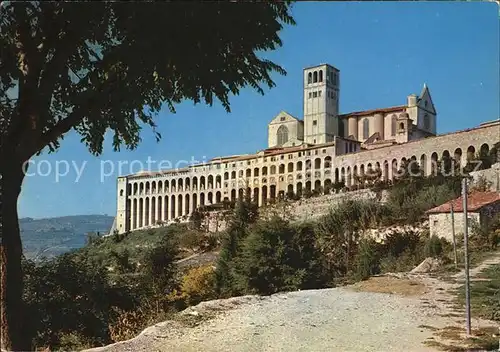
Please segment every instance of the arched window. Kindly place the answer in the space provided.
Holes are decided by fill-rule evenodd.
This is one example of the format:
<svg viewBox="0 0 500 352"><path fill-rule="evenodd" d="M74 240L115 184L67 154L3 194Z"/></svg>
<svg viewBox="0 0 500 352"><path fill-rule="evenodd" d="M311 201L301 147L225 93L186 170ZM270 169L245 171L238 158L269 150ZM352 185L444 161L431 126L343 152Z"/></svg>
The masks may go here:
<svg viewBox="0 0 500 352"><path fill-rule="evenodd" d="M318 75L317 71L314 71L313 76L313 83L317 83L318 81Z"/></svg>
<svg viewBox="0 0 500 352"><path fill-rule="evenodd" d="M368 119L364 119L363 122L363 139L368 139L369 137L369 123Z"/></svg>
<svg viewBox="0 0 500 352"><path fill-rule="evenodd" d="M308 74L308 84L311 84L312 82L312 74L310 71Z"/></svg>
<svg viewBox="0 0 500 352"><path fill-rule="evenodd" d="M396 115L392 115L391 120L391 135L393 136L397 135L396 134L397 119Z"/></svg>
<svg viewBox="0 0 500 352"><path fill-rule="evenodd" d="M277 144L281 146L281 145L285 144L288 140L288 128L285 126L283 125L279 127L277 133Z"/></svg>
<svg viewBox="0 0 500 352"><path fill-rule="evenodd" d="M430 122L429 115L427 114L425 114L423 120L424 129L429 130L430 128Z"/></svg>
<svg viewBox="0 0 500 352"><path fill-rule="evenodd" d="M321 69L319 72L319 82L323 82L323 72Z"/></svg>

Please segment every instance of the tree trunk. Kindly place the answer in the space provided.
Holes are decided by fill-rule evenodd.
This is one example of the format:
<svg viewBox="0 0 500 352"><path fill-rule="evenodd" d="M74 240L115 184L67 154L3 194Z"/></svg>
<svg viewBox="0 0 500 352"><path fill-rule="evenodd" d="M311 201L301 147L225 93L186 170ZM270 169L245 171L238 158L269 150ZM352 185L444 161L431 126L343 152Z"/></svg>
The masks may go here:
<svg viewBox="0 0 500 352"><path fill-rule="evenodd" d="M0 345L2 349L10 351L26 351L31 349L30 339L23 335L22 327L24 308L22 300L23 286L23 277L21 264L22 252L22 247L17 210L17 202L24 176L21 162L12 161L13 155L1 159L0 165L2 194L0 199L1 215L0 221L2 222L0 252L1 276L0 286L1 290L0 309Z"/></svg>

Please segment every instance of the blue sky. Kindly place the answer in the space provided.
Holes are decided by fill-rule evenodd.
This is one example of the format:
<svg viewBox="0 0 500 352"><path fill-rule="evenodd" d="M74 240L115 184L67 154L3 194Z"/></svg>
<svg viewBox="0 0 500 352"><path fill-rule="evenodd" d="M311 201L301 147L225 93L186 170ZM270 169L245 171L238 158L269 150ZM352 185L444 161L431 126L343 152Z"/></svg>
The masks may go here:
<svg viewBox="0 0 500 352"><path fill-rule="evenodd" d="M275 76L276 87L261 96L249 88L231 99L232 114L227 114L219 103L210 108L203 105L193 106L192 102L180 103L174 116L165 109L156 120L163 138L158 144L149 128L142 131L143 143L134 151L113 152L108 138L103 155L97 158L90 155L75 133L68 134L61 144L61 149L53 155L44 154L33 159L34 165L29 171L34 173L39 165L41 174L45 174L49 164L53 171L57 161L65 160L80 167L85 163L80 179L76 182L77 174L73 167L66 176L56 180L54 174L29 176L25 180L19 203L19 216L36 218L85 214L115 214L117 165L121 161L167 160L206 160L215 156L254 152L267 146L267 124L281 109L302 118L302 68L328 62L340 70L340 113L405 104L407 95L414 93L419 94L425 81L429 88L438 113L438 132L443 133L475 126L484 121L499 118L499 8L495 3L469 2L304 2L295 5L292 11L298 25L284 29L281 36L285 45L275 52L264 54L287 70L288 76ZM110 176L100 179L102 160L109 160L104 169ZM115 171L111 174L110 164L115 164ZM122 169L127 174L128 166Z"/></svg>

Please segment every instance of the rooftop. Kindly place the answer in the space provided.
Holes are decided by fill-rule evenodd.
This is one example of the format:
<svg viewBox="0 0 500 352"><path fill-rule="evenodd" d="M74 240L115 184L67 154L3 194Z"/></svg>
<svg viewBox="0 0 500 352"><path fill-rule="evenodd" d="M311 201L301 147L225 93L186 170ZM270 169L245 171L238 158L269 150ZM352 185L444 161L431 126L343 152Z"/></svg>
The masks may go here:
<svg viewBox="0 0 500 352"><path fill-rule="evenodd" d="M384 108L375 109L369 110L352 112L344 114L340 114L339 117L344 118L359 116L365 116L372 115L376 113L386 113L404 111L407 107L407 105L403 105L399 106L396 106Z"/></svg>
<svg viewBox="0 0 500 352"><path fill-rule="evenodd" d="M500 202L500 192L474 192L469 194L467 198L467 208L468 212L472 212L477 211L485 206L498 202ZM464 198L460 197L449 202L445 203L427 211L428 214L445 213L451 212L451 207L452 203L454 212L463 212L463 199Z"/></svg>

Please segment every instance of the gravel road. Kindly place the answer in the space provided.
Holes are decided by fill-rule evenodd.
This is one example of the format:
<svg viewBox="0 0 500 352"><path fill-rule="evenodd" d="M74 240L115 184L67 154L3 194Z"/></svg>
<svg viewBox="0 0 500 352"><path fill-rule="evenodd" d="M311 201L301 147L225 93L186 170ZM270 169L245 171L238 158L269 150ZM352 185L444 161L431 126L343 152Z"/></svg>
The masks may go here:
<svg viewBox="0 0 500 352"><path fill-rule="evenodd" d="M195 351L217 352L306 351L435 351L421 343L433 333L418 326L423 325L437 325L440 319L434 311L424 309L418 297L404 297L399 295L367 292L355 292L346 287L333 289L311 290L278 294L266 297L247 296L229 299L206 302L186 310L186 314L198 314L202 316L208 311L221 311L215 318L204 321L194 327L185 327L175 322L165 322L149 328L134 339L105 347L88 350L93 352L164 351L188 352Z"/></svg>

